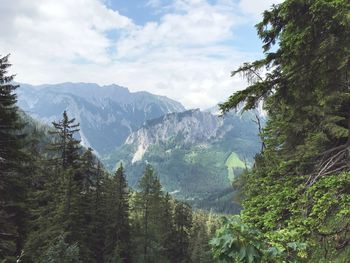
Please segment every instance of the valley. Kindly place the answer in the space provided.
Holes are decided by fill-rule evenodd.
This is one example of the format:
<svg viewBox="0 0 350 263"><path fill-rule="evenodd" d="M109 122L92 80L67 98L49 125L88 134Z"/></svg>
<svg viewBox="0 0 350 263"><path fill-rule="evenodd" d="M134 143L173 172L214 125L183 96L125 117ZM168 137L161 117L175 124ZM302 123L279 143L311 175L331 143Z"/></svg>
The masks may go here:
<svg viewBox="0 0 350 263"><path fill-rule="evenodd" d="M303 263L350 263L350 0L151 0L141 1L83 0L79 1L27 0L0 1L0 263Z"/></svg>
<svg viewBox="0 0 350 263"><path fill-rule="evenodd" d="M100 86L96 84L72 83L61 83L63 84L34 86L22 84L19 90L19 106L31 116L48 125L60 118L63 110L67 109L67 114L81 124L77 139L81 140L83 146L92 148L108 170L114 172L122 162L127 172L127 179L130 186L136 189L139 180L146 164L151 164L155 169L165 190L178 199L187 201L196 207L223 213L238 212L241 207L234 203L234 190L231 185L234 180L245 168L251 167L254 156L260 149L257 124L253 121L257 112L231 113L224 116L218 116L216 106L206 112L198 109L187 110L179 103L170 99L145 92L139 92L133 93L117 85ZM209 196L211 201L206 201Z"/></svg>

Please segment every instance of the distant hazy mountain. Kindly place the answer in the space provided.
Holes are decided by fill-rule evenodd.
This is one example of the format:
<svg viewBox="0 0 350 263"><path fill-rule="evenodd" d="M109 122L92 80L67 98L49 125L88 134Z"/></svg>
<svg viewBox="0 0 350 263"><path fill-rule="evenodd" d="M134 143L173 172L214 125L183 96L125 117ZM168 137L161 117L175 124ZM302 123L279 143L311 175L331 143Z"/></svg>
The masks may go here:
<svg viewBox="0 0 350 263"><path fill-rule="evenodd" d="M247 166L251 165L255 154L260 150L257 125L252 121L255 115L246 112L243 116L238 114L230 114L223 118L208 112L202 112L198 110L190 110L183 112L170 114L148 121L139 129L128 136L124 145L105 159L104 163L112 170L118 161L125 163L129 184L135 187L144 167L145 163L151 163L155 168L165 189L178 197L191 201L196 206L215 209L221 211L232 211L232 190L231 181L236 176Z"/></svg>
<svg viewBox="0 0 350 263"><path fill-rule="evenodd" d="M137 183L147 162L152 164L157 172L165 189L179 198L186 199L195 206L205 208L214 208L218 211L232 211L237 207L232 204L232 191L231 181L236 176L247 166L251 165L254 156L260 149L257 126L252 120L256 118L253 113L247 113L243 115L232 113L224 117L218 116L218 108L214 107L207 111L193 110L186 111L181 104L166 97L158 96L145 92L131 92L127 89L116 85L100 86L96 84L78 83L64 83L55 85L34 86L22 84L18 91L19 106L27 113L33 117L47 123L61 119L63 110L67 110L70 117L74 117L81 125L80 137L83 144L96 150L107 168L113 170L118 162L122 161L126 169L129 184L133 187L137 187Z"/></svg>
<svg viewBox="0 0 350 263"><path fill-rule="evenodd" d="M64 110L67 110L70 117L74 117L81 125L80 136L83 144L96 150L101 155L108 153L121 145L130 134L139 127L147 120L159 117L165 114L175 112L180 112L185 110L181 104L166 97L154 95L147 92L131 92L126 88L115 85L101 86L89 83L61 83L63 84L34 86L25 84L21 84L18 90L18 103L21 108L31 116L47 123L60 119Z"/></svg>

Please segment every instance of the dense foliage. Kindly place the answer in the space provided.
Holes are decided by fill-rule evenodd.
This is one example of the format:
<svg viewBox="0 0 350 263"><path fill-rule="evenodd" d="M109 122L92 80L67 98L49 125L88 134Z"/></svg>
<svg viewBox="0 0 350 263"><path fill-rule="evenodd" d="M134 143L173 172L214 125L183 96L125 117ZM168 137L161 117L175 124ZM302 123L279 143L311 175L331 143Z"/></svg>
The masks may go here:
<svg viewBox="0 0 350 263"><path fill-rule="evenodd" d="M114 175L108 174L94 155L92 149L83 149L76 135L80 126L64 112L61 120L53 123L53 127L43 126L28 117L17 109L16 104L15 86L11 84L13 77L6 74L9 65L7 56L0 59L0 223L0 262L50 262L54 263L81 262L133 262L156 263L175 262L212 262L212 257L209 252L208 241L213 235L218 223L216 217L209 213L194 212L189 205L176 200L163 191L158 177L152 167L147 165L142 173L139 183L139 191L132 191L128 186L123 166L119 166Z"/></svg>
<svg viewBox="0 0 350 263"><path fill-rule="evenodd" d="M28 183L28 179L25 175L25 167L28 159L23 150L24 140L24 136L21 131L24 126L20 119L16 103L16 98L15 91L17 86L11 84L13 77L6 74L10 65L8 61L8 56L0 57L0 192L0 258L9 258L19 252L23 245L24 239L25 219L27 215L25 206L26 187ZM17 164L22 163L22 165Z"/></svg>
<svg viewBox="0 0 350 263"><path fill-rule="evenodd" d="M350 255L350 112L350 2L346 0L287 0L264 13L263 21L257 25L258 33L263 42L265 57L252 63L246 63L232 74L243 74L250 84L246 89L235 93L220 108L225 112L243 103L246 110L256 107L262 100L269 119L261 135L264 143L263 151L255 159L255 167L241 178L242 192L245 198L241 215L242 223L259 232L265 244L274 244L285 251L289 243L294 242L308 246L302 259L286 254L277 262L348 262ZM220 240L215 240L214 248L218 258L224 258L244 247L240 245L224 250ZM238 262L270 262L264 259L252 261L240 256ZM219 233L219 239L224 237Z"/></svg>

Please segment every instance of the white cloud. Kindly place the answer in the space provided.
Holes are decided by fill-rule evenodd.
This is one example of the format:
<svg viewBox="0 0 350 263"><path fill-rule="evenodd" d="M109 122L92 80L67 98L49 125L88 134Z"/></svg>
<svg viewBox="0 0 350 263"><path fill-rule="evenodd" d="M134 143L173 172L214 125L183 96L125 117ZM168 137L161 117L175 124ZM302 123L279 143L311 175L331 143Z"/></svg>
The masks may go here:
<svg viewBox="0 0 350 263"><path fill-rule="evenodd" d="M16 81L38 84L71 81L95 82L101 84L114 83L128 87L132 90L145 90L178 100L190 108L200 107L206 108L226 99L233 91L245 87L242 79L230 77L230 71L245 61L253 60L256 55L236 51L232 44L235 40L234 29L255 18L256 11L266 7L257 3L254 7L253 2L265 2L243 0L238 4L231 0L219 0L214 4L210 4L205 0L176 0L164 10L166 11L159 21L150 22L142 26L135 25L130 18L123 16L105 5L107 0L38 0L34 1L20 0L0 0L0 29L2 33L0 40L0 54L12 53L11 61L14 65L12 70L17 73ZM116 40L107 37L110 30L116 30L120 37ZM150 0L149 5L158 5L159 1ZM246 13L251 15L242 16L242 10Z"/></svg>
<svg viewBox="0 0 350 263"><path fill-rule="evenodd" d="M239 24L241 18L234 14L234 6L230 5L209 5L206 1L198 0L179 0L174 3L175 12L164 15L159 23L155 22L148 23L144 26L129 32L122 40L117 43L118 57L129 57L134 55L139 56L145 52L148 53L150 49L157 49L163 47L176 47L180 50L190 46L206 46L214 44L216 45L221 41L231 39L233 35L232 30L234 26Z"/></svg>
<svg viewBox="0 0 350 263"><path fill-rule="evenodd" d="M240 3L240 8L241 8L243 12L253 15L253 17L255 20L259 20L261 17L264 10L267 10L271 8L273 4L278 4L283 2L285 0L241 0Z"/></svg>
<svg viewBox="0 0 350 263"><path fill-rule="evenodd" d="M34 1L20 0L11 0L13 1L0 0L0 8L1 18L0 28L1 32L5 32L5 36L0 39L1 52L9 52L13 53L12 61L21 63L24 59L29 59L30 63L41 62L50 62L54 63L58 61L67 62L76 59L82 59L96 63L107 63L110 59L106 50L111 45L110 40L106 37L105 32L109 30L115 30L125 28L131 28L133 25L130 19L122 16L117 12L107 9L99 0L38 0Z"/></svg>

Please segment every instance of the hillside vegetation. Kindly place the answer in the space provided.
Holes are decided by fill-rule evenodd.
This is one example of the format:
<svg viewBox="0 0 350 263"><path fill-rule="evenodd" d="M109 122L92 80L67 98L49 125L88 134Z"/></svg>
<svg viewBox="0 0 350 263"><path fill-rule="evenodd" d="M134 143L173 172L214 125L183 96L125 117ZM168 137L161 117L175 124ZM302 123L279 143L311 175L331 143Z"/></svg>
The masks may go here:
<svg viewBox="0 0 350 263"><path fill-rule="evenodd" d="M263 45L264 57L258 60L244 64L232 72L232 76L239 74L247 79L247 88L236 92L219 106L227 118L222 118L196 110L178 112L183 106L161 97L161 108L149 94L138 94L145 103L137 112L137 123L144 125L131 128L130 123L118 118L117 126L123 128L123 136L119 137L116 150L106 143L100 150L115 150L104 157L106 170L90 148L84 148L79 139L84 137L76 120L64 111L49 128L26 116L17 106L17 87L9 73L9 55L0 58L0 262L51 263L101 262L146 263L277 263L349 263L350 253L350 0L286 0L264 12L262 21L256 26ZM59 106L78 105L75 95L57 97ZM250 110L257 110L262 104L268 119L260 121ZM119 109L125 113L135 112L135 102L132 98L131 108L118 105L107 110ZM213 208L227 215L221 219L213 213L191 208L191 204L196 208ZM243 107L244 114L239 116L228 112ZM26 106L37 103L33 95ZM56 95L50 94L46 98L54 99ZM100 112L93 116L102 117Z"/></svg>
<svg viewBox="0 0 350 263"><path fill-rule="evenodd" d="M13 76L6 74L9 67L8 56L0 57L0 227L0 262L5 263L19 262L32 263L125 262L155 263L174 262L205 262L209 263L213 260L208 243L219 224L217 216L209 212L193 211L188 204L178 201L162 190L162 186L154 170L150 165L146 165L140 173L137 191L132 190L127 184L125 171L121 164L113 174L107 172L93 153L91 148L83 148L76 136L79 131L79 124L64 111L62 117L51 126L43 125L24 114L16 105L16 90L18 86L12 84Z"/></svg>
<svg viewBox="0 0 350 263"><path fill-rule="evenodd" d="M258 33L263 42L264 58L250 63L245 63L232 74L241 74L247 78L249 84L246 89L235 93L224 103L220 105L224 113L244 103L245 111L254 108L262 101L268 114L268 121L261 133L263 144L262 152L256 156L253 168L242 175L239 182L243 199L243 209L239 217L227 219L212 243L217 260L226 262L349 262L350 256L350 111L350 2L346 0L287 0L264 13L263 21L257 25Z"/></svg>

